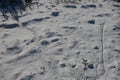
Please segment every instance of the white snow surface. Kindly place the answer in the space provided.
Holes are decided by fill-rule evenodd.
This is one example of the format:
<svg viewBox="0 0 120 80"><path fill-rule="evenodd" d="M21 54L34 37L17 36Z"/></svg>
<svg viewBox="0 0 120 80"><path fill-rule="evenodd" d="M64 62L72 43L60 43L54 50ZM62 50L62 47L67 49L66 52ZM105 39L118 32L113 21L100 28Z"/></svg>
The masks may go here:
<svg viewBox="0 0 120 80"><path fill-rule="evenodd" d="M78 4L67 4L61 3L56 5L54 0L39 0L39 8L34 5L32 6L32 10L29 9L21 14L19 14L19 21L14 20L9 14L6 14L10 17L6 20L0 15L0 80L120 80L120 4L109 0L109 1L98 0L94 2L92 0L88 1L89 0L83 0ZM82 63L84 58L87 60L87 67ZM53 16L51 12L59 12L58 16ZM68 8L64 5L75 6L77 8ZM10 26L15 26L15 24L19 25L14 28L6 28ZM92 7L82 7L88 5L92 5Z"/></svg>

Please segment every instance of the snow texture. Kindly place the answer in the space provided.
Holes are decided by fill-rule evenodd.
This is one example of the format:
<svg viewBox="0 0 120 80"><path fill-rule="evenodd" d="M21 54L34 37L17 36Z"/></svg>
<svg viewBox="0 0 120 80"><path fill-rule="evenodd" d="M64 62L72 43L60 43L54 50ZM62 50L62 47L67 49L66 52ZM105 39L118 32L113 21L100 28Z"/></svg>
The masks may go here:
<svg viewBox="0 0 120 80"><path fill-rule="evenodd" d="M79 4L63 3L56 4L54 0L38 0L33 1L37 3L31 5L31 10L29 7L22 11L16 13L12 13L8 12L4 14L0 12L0 80L120 80L120 3L117 3L110 0L81 0Z"/></svg>

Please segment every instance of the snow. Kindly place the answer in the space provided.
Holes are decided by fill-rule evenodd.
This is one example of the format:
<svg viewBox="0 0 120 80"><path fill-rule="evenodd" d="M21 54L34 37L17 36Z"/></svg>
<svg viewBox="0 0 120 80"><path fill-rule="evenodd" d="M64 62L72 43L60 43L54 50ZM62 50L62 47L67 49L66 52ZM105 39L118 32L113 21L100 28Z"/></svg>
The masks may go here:
<svg viewBox="0 0 120 80"><path fill-rule="evenodd" d="M0 80L120 80L120 23L120 4L112 1L108 1L98 0L94 2L92 0L88 1L89 0L83 0L78 4L67 4L61 3L56 5L54 0L39 0L39 8L34 3L31 11L29 8L21 14L22 13L18 13L18 17L17 20L12 16L9 13L5 14L9 17L7 21L1 14L0 17Z"/></svg>

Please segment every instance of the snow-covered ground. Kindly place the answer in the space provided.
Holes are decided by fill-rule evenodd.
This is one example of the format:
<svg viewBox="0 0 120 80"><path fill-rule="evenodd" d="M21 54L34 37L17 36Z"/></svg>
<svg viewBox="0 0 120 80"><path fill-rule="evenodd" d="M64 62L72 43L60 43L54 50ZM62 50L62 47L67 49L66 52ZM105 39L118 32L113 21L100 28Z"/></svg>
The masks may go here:
<svg viewBox="0 0 120 80"><path fill-rule="evenodd" d="M82 0L79 4L67 4L61 3L57 5L54 2L54 0L40 0L38 8L36 5L32 5L32 10L28 10L19 15L19 21L14 20L12 16L9 16L8 21L0 15L0 80L120 80L120 3L116 3L111 1L102 2L104 1L100 0L94 2L86 0Z"/></svg>

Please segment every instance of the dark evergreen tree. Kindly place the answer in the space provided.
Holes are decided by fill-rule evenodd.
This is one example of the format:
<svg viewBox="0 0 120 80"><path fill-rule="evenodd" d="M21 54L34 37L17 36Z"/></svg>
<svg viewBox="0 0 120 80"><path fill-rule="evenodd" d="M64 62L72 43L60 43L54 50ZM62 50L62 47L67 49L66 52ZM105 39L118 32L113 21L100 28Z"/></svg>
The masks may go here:
<svg viewBox="0 0 120 80"><path fill-rule="evenodd" d="M32 1L33 0L0 0L0 12L2 13L2 17L3 16L7 19L6 15L7 17L6 13L10 13L12 16L16 18L17 14L18 16L18 11L20 11L22 13L23 10L25 10L25 7L29 7L30 8Z"/></svg>

